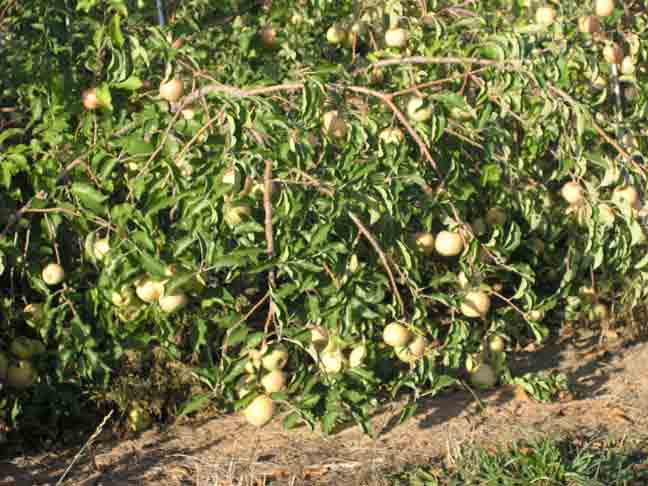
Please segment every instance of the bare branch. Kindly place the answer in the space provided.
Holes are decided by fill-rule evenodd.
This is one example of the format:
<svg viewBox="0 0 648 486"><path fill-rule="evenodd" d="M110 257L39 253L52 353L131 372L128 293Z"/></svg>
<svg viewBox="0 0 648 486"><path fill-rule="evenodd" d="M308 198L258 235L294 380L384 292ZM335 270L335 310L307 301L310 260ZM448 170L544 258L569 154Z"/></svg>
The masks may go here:
<svg viewBox="0 0 648 486"><path fill-rule="evenodd" d="M405 309L403 301L397 287L396 282L389 263L388 259L375 238L372 234L363 224L357 216L353 212L349 211L347 213L359 230L367 239L378 254L387 273L395 296L399 304L401 314L405 314Z"/></svg>

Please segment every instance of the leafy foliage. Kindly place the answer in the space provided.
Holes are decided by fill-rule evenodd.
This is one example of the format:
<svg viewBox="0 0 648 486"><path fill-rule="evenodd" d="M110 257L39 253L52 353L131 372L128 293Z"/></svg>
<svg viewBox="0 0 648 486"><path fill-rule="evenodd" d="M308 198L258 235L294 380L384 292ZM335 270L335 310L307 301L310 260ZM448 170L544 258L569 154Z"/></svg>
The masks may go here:
<svg viewBox="0 0 648 486"><path fill-rule="evenodd" d="M484 1L458 7L447 1L338 2L323 0L273 1L261 9L252 2L191 0L170 4L168 27L155 27L155 11L148 3L122 0L22 1L0 11L3 106L0 116L0 281L4 295L0 312L0 349L7 351L15 337L26 336L45 342L46 351L33 359L39 376L35 388L10 391L3 403L4 420L16 426L38 396L71 396L88 390L95 399L127 407L134 395L113 383L149 384L144 371L125 380L133 354L147 356L150 349L194 374L186 383L168 385L176 404L178 388L184 390L187 414L213 403L230 410L245 407L262 389L257 381L243 397L239 392L251 348L284 346L288 351L288 387L272 397L289 409L286 426L320 421L325 432L352 418L370 432L367 418L380 398L408 391L413 401L451 386L461 378L466 362L490 361L503 374L506 354L486 352L491 336L504 336L509 347L548 335L552 322L601 320L608 326L617 315L642 311L647 293L645 211L628 204L614 189L630 185L642 192L645 186L646 36L646 12L618 11L602 20L604 32L593 36L578 31L578 18L589 13L589 5L564 1L552 26L534 24L535 3ZM326 373L311 343L313 326L325 328L345 364L350 350L362 342L368 349L361 365ZM421 359L411 360L382 342L383 328L395 320L430 343ZM414 241L417 232L457 231L464 247L459 257L444 257L421 250ZM481 289L493 300L486 315L466 318L460 307L471 289ZM618 41L635 67L620 74L601 55L609 40ZM174 313L142 301L145 278L152 293L161 282ZM159 96L157 85L170 79L182 80L186 95L172 102ZM64 283L48 287L40 272L52 260L66 269ZM408 31L406 48L385 47L385 31L398 24ZM585 193L582 202L569 206L560 195L562 186L576 180ZM326 32L334 22L354 33L341 45L326 44ZM426 99L418 111L408 110L409 99L420 94ZM384 128L398 128L404 139L382 135ZM429 108L429 119L421 121L420 111ZM107 253L96 248L107 237ZM602 302L611 312L593 311Z"/></svg>

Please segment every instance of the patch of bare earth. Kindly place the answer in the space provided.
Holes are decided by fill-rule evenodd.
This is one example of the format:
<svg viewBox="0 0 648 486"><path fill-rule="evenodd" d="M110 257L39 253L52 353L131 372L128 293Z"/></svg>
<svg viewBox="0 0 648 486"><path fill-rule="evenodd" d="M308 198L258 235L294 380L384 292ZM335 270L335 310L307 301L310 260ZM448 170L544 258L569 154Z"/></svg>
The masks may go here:
<svg viewBox="0 0 648 486"><path fill-rule="evenodd" d="M385 484L385 474L409 464L423 464L441 455L450 454L459 446L468 443L499 443L551 433L562 434L587 430L612 435L648 436L648 420L644 411L648 398L648 344L620 345L600 345L593 336L582 334L569 336L566 340L517 357L513 368L520 372L536 369L558 370L567 374L577 393L554 403L542 404L531 401L520 389L503 387L488 393L453 392L421 403L416 415L405 424L396 425L403 403L389 404L373 417L374 428L382 431L376 441L364 436L358 428L348 428L328 437L304 428L283 432L280 419L260 430L250 427L239 416L219 416L176 425L164 431L151 430L136 438L104 441L93 446L74 467L63 484L84 486L169 485L223 486L277 484ZM21 457L0 464L0 486L55 485L77 450L29 457Z"/></svg>

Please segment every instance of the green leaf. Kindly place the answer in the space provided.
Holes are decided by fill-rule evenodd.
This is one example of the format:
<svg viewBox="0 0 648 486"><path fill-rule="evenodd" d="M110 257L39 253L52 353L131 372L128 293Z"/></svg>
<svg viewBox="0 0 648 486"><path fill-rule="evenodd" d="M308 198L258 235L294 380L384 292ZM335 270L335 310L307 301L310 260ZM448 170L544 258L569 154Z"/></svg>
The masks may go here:
<svg viewBox="0 0 648 486"><path fill-rule="evenodd" d="M70 190L81 202L86 208L97 214L105 214L107 210L103 203L109 198L103 194L92 186L86 183L77 182L77 183L72 184Z"/></svg>
<svg viewBox="0 0 648 486"><path fill-rule="evenodd" d="M112 40L118 48L122 48L124 44L125 40L121 30L121 19L120 15L116 14L112 17L109 28L109 34Z"/></svg>
<svg viewBox="0 0 648 486"><path fill-rule="evenodd" d="M182 405L178 414L178 417L182 417L192 413L200 411L206 408L211 402L211 397L208 395L199 395L192 398Z"/></svg>
<svg viewBox="0 0 648 486"><path fill-rule="evenodd" d="M139 90L142 86L142 82L139 77L135 76L136 75L132 75L124 81L118 83L114 83L112 86L117 89L124 89L130 91L135 91Z"/></svg>

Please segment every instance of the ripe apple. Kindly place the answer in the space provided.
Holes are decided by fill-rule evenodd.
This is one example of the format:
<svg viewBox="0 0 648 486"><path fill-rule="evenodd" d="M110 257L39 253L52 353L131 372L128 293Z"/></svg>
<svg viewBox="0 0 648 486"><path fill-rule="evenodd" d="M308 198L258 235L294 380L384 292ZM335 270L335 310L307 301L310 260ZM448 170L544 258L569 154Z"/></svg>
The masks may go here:
<svg viewBox="0 0 648 486"><path fill-rule="evenodd" d="M134 432L138 433L143 431L151 427L152 423L152 418L148 411L145 410L139 406L135 406L129 411L128 418L128 424L130 429Z"/></svg>
<svg viewBox="0 0 648 486"><path fill-rule="evenodd" d="M383 341L388 345L392 347L396 348L404 346L411 340L412 336L410 331L404 326L398 323L389 323L385 328L383 332Z"/></svg>
<svg viewBox="0 0 648 486"><path fill-rule="evenodd" d="M25 313L30 314L32 319L36 320L40 320L45 316L44 312L43 305L39 303L30 303L25 306L24 311Z"/></svg>
<svg viewBox="0 0 648 486"><path fill-rule="evenodd" d="M460 308L461 311L464 316L471 318L485 317L489 313L491 302L490 297L483 291L477 290L475 291L471 291L466 294Z"/></svg>
<svg viewBox="0 0 648 486"><path fill-rule="evenodd" d="M400 48L404 47L407 43L408 39L408 31L402 28L392 28L387 30L385 34L385 42L388 47L395 48Z"/></svg>
<svg viewBox="0 0 648 486"><path fill-rule="evenodd" d="M398 128L394 127L395 128L386 128L381 131L379 135L379 140L386 144L398 144L402 143L404 139L404 135L402 131Z"/></svg>
<svg viewBox="0 0 648 486"><path fill-rule="evenodd" d="M541 25L548 26L552 24L555 20L557 14L555 8L547 6L544 6L537 9L535 17L537 23Z"/></svg>
<svg viewBox="0 0 648 486"><path fill-rule="evenodd" d="M98 260L102 260L106 254L110 251L110 244L109 240L106 236L105 238L96 239L93 246L95 258Z"/></svg>
<svg viewBox="0 0 648 486"><path fill-rule="evenodd" d="M582 202L584 198L584 191L582 187L579 183L571 181L567 183L562 187L561 192L562 197L566 200L569 204L574 205L578 204Z"/></svg>
<svg viewBox="0 0 648 486"><path fill-rule="evenodd" d="M493 367L488 364L482 363L470 372L470 377L471 383L475 386L479 388L489 388L494 386L497 382L498 377Z"/></svg>
<svg viewBox="0 0 648 486"><path fill-rule="evenodd" d="M277 38L277 32L275 28L271 25L266 25L259 31L259 35L262 43L264 47L268 49L272 49L276 47L278 43Z"/></svg>
<svg viewBox="0 0 648 486"><path fill-rule="evenodd" d="M345 41L347 37L347 33L345 29L338 25L334 24L327 30L326 37L327 41L331 44L337 45L341 44Z"/></svg>
<svg viewBox="0 0 648 486"><path fill-rule="evenodd" d="M417 335L409 344L407 348L410 354L414 357L419 358L424 355L425 351L427 347L428 343L427 339L421 335Z"/></svg>
<svg viewBox="0 0 648 486"><path fill-rule="evenodd" d="M505 343L501 336L495 335L489 339L489 349L493 352L495 353L499 353L503 352L505 347Z"/></svg>
<svg viewBox="0 0 648 486"><path fill-rule="evenodd" d="M287 350L283 346L279 346L264 355L262 359L262 366L268 371L273 371L282 370L286 365L288 361L289 355Z"/></svg>
<svg viewBox="0 0 648 486"><path fill-rule="evenodd" d="M337 373L341 373L345 368L347 363L345 357L340 349L334 348L336 349L325 349L321 354L319 358L320 368L326 373L334 374Z"/></svg>
<svg viewBox="0 0 648 486"><path fill-rule="evenodd" d="M620 70L622 74L627 75L631 75L635 73L636 69L636 67L635 62L633 58L629 56L625 56L622 61Z"/></svg>
<svg viewBox="0 0 648 486"><path fill-rule="evenodd" d="M433 107L430 105L426 105L426 102L424 98L418 97L413 97L409 99L407 106L407 113L409 117L413 120L417 122L424 122L430 119L433 113Z"/></svg>
<svg viewBox="0 0 648 486"><path fill-rule="evenodd" d="M163 295L158 298L158 303L163 312L168 313L172 313L176 311L181 309L187 305L188 301L187 296L183 293L179 293L174 295Z"/></svg>
<svg viewBox="0 0 648 486"><path fill-rule="evenodd" d="M435 238L433 234L429 232L418 232L415 236L415 240L417 249L427 256L431 255L433 253L435 246Z"/></svg>
<svg viewBox="0 0 648 486"><path fill-rule="evenodd" d="M83 105L86 110L94 110L100 107L100 102L97 96L96 88L92 88L85 90L82 94L82 99Z"/></svg>
<svg viewBox="0 0 648 486"><path fill-rule="evenodd" d="M46 265L42 271L42 278L45 283L50 286L58 285L64 280L65 276L65 272L62 266L56 263L51 263Z"/></svg>
<svg viewBox="0 0 648 486"><path fill-rule="evenodd" d="M605 17L610 16L613 12L615 7L614 0L596 0L594 7L595 14L600 17Z"/></svg>
<svg viewBox="0 0 648 486"><path fill-rule="evenodd" d="M624 52L622 48L618 44L614 43L609 43L604 47L603 51L603 55L606 61L612 64L618 64L622 62L624 58Z"/></svg>
<svg viewBox="0 0 648 486"><path fill-rule="evenodd" d="M283 371L279 370L274 370L262 377L261 381L261 385L265 390L267 394L276 393L281 391L285 388L286 384L286 375Z"/></svg>
<svg viewBox="0 0 648 486"><path fill-rule="evenodd" d="M230 226L235 226L243 222L246 218L250 216L252 212L252 208L248 204L244 203L230 203L226 205L225 204L223 217L225 222Z"/></svg>
<svg viewBox="0 0 648 486"><path fill-rule="evenodd" d="M456 232L447 231L443 230L437 234L435 244L435 249L441 256L458 256L463 250L463 241L460 234Z"/></svg>
<svg viewBox="0 0 648 486"><path fill-rule="evenodd" d="M143 301L147 303L152 303L158 301L159 298L164 295L164 283L162 282L152 280L148 278L144 278L135 283L135 291L137 296Z"/></svg>
<svg viewBox="0 0 648 486"><path fill-rule="evenodd" d="M175 78L165 82L161 82L159 89L159 94L161 98L166 100L170 102L174 102L178 100L182 96L183 90L183 82L179 79Z"/></svg>
<svg viewBox="0 0 648 486"><path fill-rule="evenodd" d="M629 185L625 185L620 187L615 188L613 192L612 199L615 202L620 205L628 205L634 209L639 209L640 205L640 200L638 192L634 186Z"/></svg>
<svg viewBox="0 0 648 486"><path fill-rule="evenodd" d="M324 132L328 135L335 138L345 138L347 131L347 126L345 120L342 118L337 110L327 111L323 116L323 123Z"/></svg>
<svg viewBox="0 0 648 486"><path fill-rule="evenodd" d="M604 320L608 319L609 315L609 311L607 306L606 305L602 303L598 303L593 307L592 311L592 315L593 315L595 319L603 321Z"/></svg>
<svg viewBox="0 0 648 486"><path fill-rule="evenodd" d="M266 395L260 395L253 400L244 410L243 414L246 420L252 425L257 427L261 427L270 421L274 413L274 404L271 398Z"/></svg>
<svg viewBox="0 0 648 486"><path fill-rule="evenodd" d="M351 352L349 356L349 364L351 368L353 368L361 366L365 359L367 355L367 350L366 345L362 344L354 347Z"/></svg>
<svg viewBox="0 0 648 486"><path fill-rule="evenodd" d="M579 29L581 33L591 34L601 32L601 25L600 20L595 16L589 15L580 18L578 22Z"/></svg>

